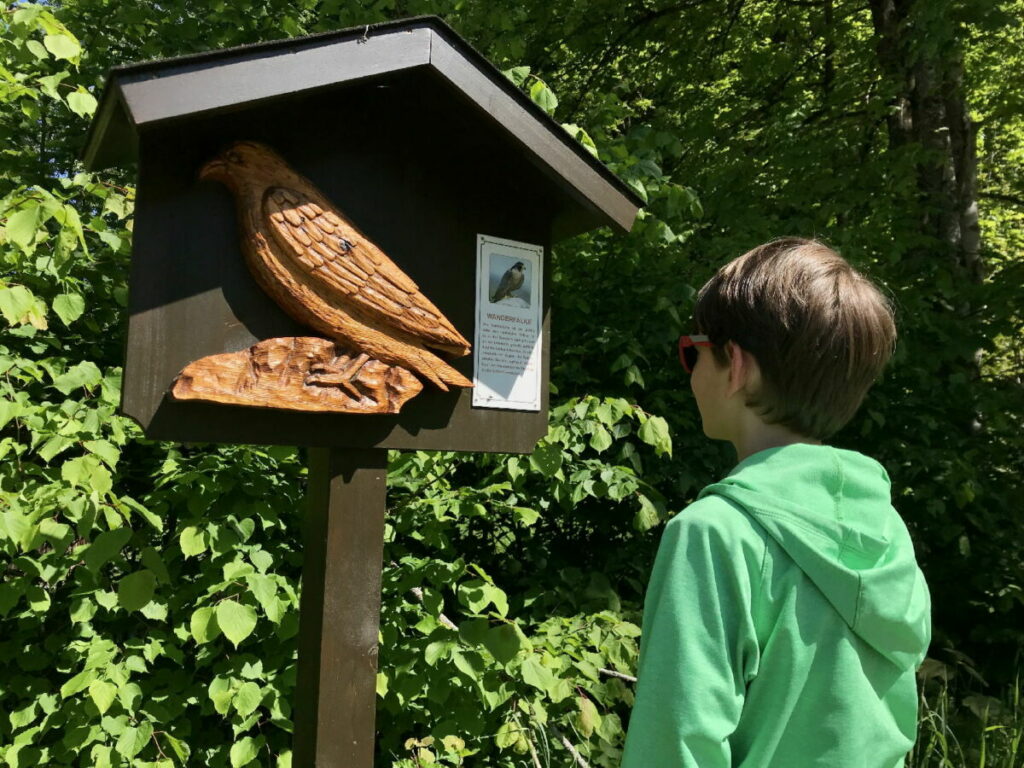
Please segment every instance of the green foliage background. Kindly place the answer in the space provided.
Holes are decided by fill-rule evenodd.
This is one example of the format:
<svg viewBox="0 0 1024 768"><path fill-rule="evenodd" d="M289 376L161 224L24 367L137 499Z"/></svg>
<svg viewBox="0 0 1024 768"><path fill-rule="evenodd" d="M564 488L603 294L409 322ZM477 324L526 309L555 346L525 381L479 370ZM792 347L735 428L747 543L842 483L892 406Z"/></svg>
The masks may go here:
<svg viewBox="0 0 1024 768"><path fill-rule="evenodd" d="M428 13L441 14L649 202L630 236L598 232L559 245L555 251L553 386L558 390L549 433L531 457L415 453L391 457L378 690L379 765L566 765L568 743L594 766L617 766L632 694L627 676L635 669L642 597L661 522L732 465L731 449L704 440L672 343L687 324L694 291L721 262L783 233L822 236L887 288L899 307L901 340L894 364L836 443L868 452L886 464L935 597L935 658L1000 683L1014 676L1023 627L1021 300L1024 155L1021 2L909 2L908 61L952 55L964 63L966 99L978 124L978 185L985 273L976 280L927 224L933 212L919 182L933 148L890 140L894 79L880 66L877 34L865 7L843 2L540 2L264 0L242 9L224 2L67 0L63 3L10 5L0 20L0 218L0 705L0 756L10 765L289 765L306 461L295 449L154 444L117 413L134 195L131 170L87 175L74 160L109 65Z"/></svg>

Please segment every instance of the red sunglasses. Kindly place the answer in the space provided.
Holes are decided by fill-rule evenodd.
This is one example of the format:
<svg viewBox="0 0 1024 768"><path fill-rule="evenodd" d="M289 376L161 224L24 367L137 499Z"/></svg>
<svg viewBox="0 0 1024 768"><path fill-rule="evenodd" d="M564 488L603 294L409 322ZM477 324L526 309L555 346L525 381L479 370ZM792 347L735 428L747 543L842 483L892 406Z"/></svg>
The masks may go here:
<svg viewBox="0 0 1024 768"><path fill-rule="evenodd" d="M680 362L688 374L692 373L698 358L698 352L697 347L713 347L714 345L706 335L682 335L679 339L678 346Z"/></svg>

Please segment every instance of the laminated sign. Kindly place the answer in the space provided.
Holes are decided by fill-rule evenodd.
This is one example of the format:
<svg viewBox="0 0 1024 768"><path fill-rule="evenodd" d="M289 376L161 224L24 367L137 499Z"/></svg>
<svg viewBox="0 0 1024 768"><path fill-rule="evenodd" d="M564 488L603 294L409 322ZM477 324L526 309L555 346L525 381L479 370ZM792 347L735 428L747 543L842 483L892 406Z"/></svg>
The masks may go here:
<svg viewBox="0 0 1024 768"><path fill-rule="evenodd" d="M476 331L473 400L475 406L539 412L541 406L541 386L543 251L543 246L481 235L478 238L477 261Z"/></svg>

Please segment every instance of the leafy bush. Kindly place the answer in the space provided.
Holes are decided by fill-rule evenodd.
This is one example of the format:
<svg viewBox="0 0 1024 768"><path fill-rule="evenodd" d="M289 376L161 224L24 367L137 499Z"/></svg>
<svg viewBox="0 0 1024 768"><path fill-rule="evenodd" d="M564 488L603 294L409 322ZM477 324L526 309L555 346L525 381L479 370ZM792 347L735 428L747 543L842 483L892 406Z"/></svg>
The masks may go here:
<svg viewBox="0 0 1024 768"><path fill-rule="evenodd" d="M417 453L390 456L378 699L379 765L564 765L573 749L593 766L617 765L632 694L642 597L660 523L731 465L731 448L705 441L672 345L687 327L694 289L724 260L779 233L821 234L890 289L900 309L901 341L894 365L838 442L874 455L887 466L936 599L936 657L969 653L1000 691L1016 670L998 653L1021 643L1023 561L1018 516L1024 458L1020 411L1021 243L1013 190L1021 172L1014 33L980 11L967 50L978 106L986 116L980 177L994 196L983 223L989 276L975 283L919 227L924 214L915 183L920 146L889 147L870 22L863 10L837 13L826 36L811 4L741 3L727 14L700 3L668 13L595 1L559 6L527 3L415 3L404 10L444 12L520 86L649 202L628 238L600 231L559 245L553 268L553 411L549 433L530 457ZM134 193L123 172L80 174L74 158L103 69L113 64L384 19L395 5L265 1L241 17L233 7L172 0L157 13L143 1L68 0L60 5L17 4L1 16L0 211L5 231L0 247L0 704L0 753L8 765L289 765L305 486L304 456L292 449L158 444L143 440L135 424L117 415ZM935 719L943 698L929 688L916 766L960 758L934 740L981 727L1002 761L1020 741L1019 717L1006 701L987 723L967 717L985 688L980 678L947 696L959 713ZM934 18L916 29L927 45L947 11L938 3ZM971 738L964 736L966 758L985 764Z"/></svg>

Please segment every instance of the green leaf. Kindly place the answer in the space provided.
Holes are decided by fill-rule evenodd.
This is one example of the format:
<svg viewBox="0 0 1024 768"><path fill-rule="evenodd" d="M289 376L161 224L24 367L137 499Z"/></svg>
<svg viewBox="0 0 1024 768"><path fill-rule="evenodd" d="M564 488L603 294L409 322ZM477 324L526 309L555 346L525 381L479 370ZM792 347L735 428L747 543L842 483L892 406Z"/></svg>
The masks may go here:
<svg viewBox="0 0 1024 768"><path fill-rule="evenodd" d="M116 698L117 688L114 684L103 680L94 680L89 686L89 694L101 715L105 714Z"/></svg>
<svg viewBox="0 0 1024 768"><path fill-rule="evenodd" d="M222 675L217 675L211 682L208 689L209 696L214 705L215 710L220 714L226 715L230 707L231 702L235 694L235 690L230 679Z"/></svg>
<svg viewBox="0 0 1024 768"><path fill-rule="evenodd" d="M112 444L106 440L91 440L83 442L83 446L89 451L100 457L110 468L114 468L120 457L120 451Z"/></svg>
<svg viewBox="0 0 1024 768"><path fill-rule="evenodd" d="M121 496L119 501L137 514L156 530L162 532L163 530L163 520L144 506L140 504L129 496Z"/></svg>
<svg viewBox="0 0 1024 768"><path fill-rule="evenodd" d="M23 588L10 583L0 583L0 618L5 617L19 600L23 592Z"/></svg>
<svg viewBox="0 0 1024 768"><path fill-rule="evenodd" d="M613 443L612 437L609 431L603 425L596 425L591 435L590 446L600 453L608 449Z"/></svg>
<svg viewBox="0 0 1024 768"><path fill-rule="evenodd" d="M54 435L41 445L37 451L38 456L45 461L49 462L57 455L76 443L75 438L63 435Z"/></svg>
<svg viewBox="0 0 1024 768"><path fill-rule="evenodd" d="M233 600L223 600L217 605L216 612L217 622L222 632L232 643L237 648L238 644L252 633L257 623L257 616L255 611L251 606L245 605Z"/></svg>
<svg viewBox="0 0 1024 768"><path fill-rule="evenodd" d="M97 234L101 241L107 245L112 250L116 252L120 249L122 243L122 239L112 232L108 231L99 231Z"/></svg>
<svg viewBox="0 0 1024 768"><path fill-rule="evenodd" d="M112 489L112 477L110 473L95 456L87 455L66 461L62 466L61 475L64 480L74 486L96 491L99 495L105 494Z"/></svg>
<svg viewBox="0 0 1024 768"><path fill-rule="evenodd" d="M8 239L14 242L24 250L28 250L35 239L40 222L40 208L39 203L33 200L20 210L10 216L7 220L5 227Z"/></svg>
<svg viewBox="0 0 1024 768"><path fill-rule="evenodd" d="M212 607L202 607L193 612L190 621L190 633L198 644L202 644L210 641L214 639L219 635L221 631L216 619L216 615Z"/></svg>
<svg viewBox="0 0 1024 768"><path fill-rule="evenodd" d="M512 660L523 646L518 632L513 624L502 624L489 630L484 637L483 643L498 663L505 664Z"/></svg>
<svg viewBox="0 0 1024 768"><path fill-rule="evenodd" d="M11 326L29 323L40 329L44 329L48 326L45 319L46 309L45 304L30 291L23 286L7 287L0 284L0 311Z"/></svg>
<svg viewBox="0 0 1024 768"><path fill-rule="evenodd" d="M270 576L252 573L245 576L246 581L251 591L263 609L268 618L276 624L280 622L283 612L283 607L277 596L277 585L275 580Z"/></svg>
<svg viewBox="0 0 1024 768"><path fill-rule="evenodd" d="M143 565L152 572L160 583L166 584L170 582L170 577L166 566L157 549L153 547L145 547L141 553L141 560Z"/></svg>
<svg viewBox="0 0 1024 768"><path fill-rule="evenodd" d="M69 611L69 617L72 623L87 623L92 620L97 610L97 604L93 599L85 597L76 597L72 599Z"/></svg>
<svg viewBox="0 0 1024 768"><path fill-rule="evenodd" d="M5 510L0 517L0 535L4 536L19 546L22 552L32 548L38 533L38 527L32 523L34 518L17 507Z"/></svg>
<svg viewBox="0 0 1024 768"><path fill-rule="evenodd" d="M11 711L9 718L12 728L17 729L21 728L31 723L36 718L37 701L33 700L26 704L22 709Z"/></svg>
<svg viewBox="0 0 1024 768"><path fill-rule="evenodd" d="M23 409L22 404L8 400L0 400L0 429L7 425L10 420L23 414Z"/></svg>
<svg viewBox="0 0 1024 768"><path fill-rule="evenodd" d="M439 659L447 657L456 645L452 640L437 640L429 644L424 651L424 660L430 666L436 666Z"/></svg>
<svg viewBox="0 0 1024 768"><path fill-rule="evenodd" d="M98 367L92 361L83 361L70 368L63 374L55 378L53 384L59 391L66 395L81 387L92 389L102 382L102 375Z"/></svg>
<svg viewBox="0 0 1024 768"><path fill-rule="evenodd" d="M206 550L207 546L207 538L205 530L201 530L194 526L189 526L182 530L179 539L179 543L183 554L186 558L200 554Z"/></svg>
<svg viewBox="0 0 1024 768"><path fill-rule="evenodd" d="M72 35L68 34L50 34L45 36L43 42L47 50L51 52L55 58L69 60L76 64L81 53L81 47L78 41Z"/></svg>
<svg viewBox="0 0 1024 768"><path fill-rule="evenodd" d="M537 445L530 457L531 466L536 470L540 472L546 477L551 477L556 474L561 467L563 458L560 446L556 444L542 442Z"/></svg>
<svg viewBox="0 0 1024 768"><path fill-rule="evenodd" d="M67 102L70 109L75 113L84 118L92 116L95 111L97 105L97 101L93 96L80 86L78 91L71 93L67 96Z"/></svg>
<svg viewBox="0 0 1024 768"><path fill-rule="evenodd" d="M230 761L232 768L241 768L256 759L264 742L264 737L260 736L255 738L246 736L233 744L230 750Z"/></svg>
<svg viewBox="0 0 1024 768"><path fill-rule="evenodd" d="M555 95L547 86L544 82L538 79L531 86L529 92L531 99L549 114L553 114L558 105L558 101Z"/></svg>
<svg viewBox="0 0 1024 768"><path fill-rule="evenodd" d="M527 657L523 662L521 669L521 675L524 682L545 693L554 685L555 678L551 670L541 664L540 659L534 654Z"/></svg>
<svg viewBox="0 0 1024 768"><path fill-rule="evenodd" d="M78 294L61 294L54 299L51 305L54 311L65 325L69 325L83 314L85 307L85 302L83 297Z"/></svg>
<svg viewBox="0 0 1024 768"><path fill-rule="evenodd" d="M187 765L190 752L189 746L169 733L165 731L160 736L166 740L182 765Z"/></svg>
<svg viewBox="0 0 1024 768"><path fill-rule="evenodd" d="M577 728L584 737L589 738L600 724L600 716L596 707L593 701L585 696L579 696L577 701L579 710L577 717Z"/></svg>
<svg viewBox="0 0 1024 768"><path fill-rule="evenodd" d="M639 531L646 531L657 525L661 521L656 507L647 496L639 493L640 508L637 512L634 518L634 528Z"/></svg>
<svg viewBox="0 0 1024 768"><path fill-rule="evenodd" d="M61 97L56 87L68 76L68 72L64 71L53 75L37 78L43 92L50 97L59 101Z"/></svg>
<svg viewBox="0 0 1024 768"><path fill-rule="evenodd" d="M503 70L503 74L511 80L516 87L521 87L526 79L529 75L531 70L530 66L517 66L507 70Z"/></svg>
<svg viewBox="0 0 1024 768"><path fill-rule="evenodd" d="M30 608L34 613L41 614L49 610L51 603L51 598L49 592L37 585L32 585L25 590L26 598Z"/></svg>
<svg viewBox="0 0 1024 768"><path fill-rule="evenodd" d="M596 146L589 134L581 127L575 124L562 124L562 127L586 149L593 157L598 157L598 151Z"/></svg>
<svg viewBox="0 0 1024 768"><path fill-rule="evenodd" d="M258 549L250 552L248 556L253 565L261 572L266 572L273 564L274 560L272 555L268 552L262 549Z"/></svg>
<svg viewBox="0 0 1024 768"><path fill-rule="evenodd" d="M641 440L650 445L654 446L657 455L672 455L672 443L667 422L661 416L648 416L640 428L638 433Z"/></svg>
<svg viewBox="0 0 1024 768"><path fill-rule="evenodd" d="M247 681L240 686L233 699L233 704L236 710L241 717L245 718L257 709L263 697L263 693L259 685L251 681Z"/></svg>
<svg viewBox="0 0 1024 768"><path fill-rule="evenodd" d="M83 251L88 255L88 250L84 234L84 230L77 210L71 204L64 204L61 210L60 219L64 228L71 231L76 237Z"/></svg>
<svg viewBox="0 0 1024 768"><path fill-rule="evenodd" d="M52 544L57 545L61 543L71 535L71 529L68 525L58 522L51 518L45 518L39 522L39 533L50 540Z"/></svg>
<svg viewBox="0 0 1024 768"><path fill-rule="evenodd" d="M127 759L131 760L142 751L151 739L153 732L153 725L148 721L143 721L137 727L127 726L121 734L116 745L116 751Z"/></svg>
<svg viewBox="0 0 1024 768"><path fill-rule="evenodd" d="M119 685L117 692L117 697L123 708L129 714L134 715L142 698L142 691L140 686L133 682L129 682ZM140 657L130 657L127 661L136 660L136 666L126 664L126 668L130 668L134 671L145 671L145 666L141 661Z"/></svg>
<svg viewBox="0 0 1024 768"><path fill-rule="evenodd" d="M26 47L38 60L44 60L49 58L49 54L45 46L37 40L32 39L26 42Z"/></svg>
<svg viewBox="0 0 1024 768"><path fill-rule="evenodd" d="M506 595L501 589L481 580L475 579L466 582L460 586L459 593L467 606L475 613L481 613L488 604L493 604L502 617L506 616L508 611L508 600Z"/></svg>
<svg viewBox="0 0 1024 768"><path fill-rule="evenodd" d="M513 721L505 721L498 729L495 735L495 744L500 749L507 749L516 744L520 736L521 726Z"/></svg>
<svg viewBox="0 0 1024 768"><path fill-rule="evenodd" d="M94 639L89 646L85 666L86 669L97 669L105 667L111 662L118 652L117 646L110 640L104 638L102 639Z"/></svg>
<svg viewBox="0 0 1024 768"><path fill-rule="evenodd" d="M113 747L107 744L94 744L90 753L92 761L92 768L112 768L112 759Z"/></svg>
<svg viewBox="0 0 1024 768"><path fill-rule="evenodd" d="M513 513L517 521L524 526L531 526L535 524L540 517L540 513L536 510L524 507L513 507Z"/></svg>
<svg viewBox="0 0 1024 768"><path fill-rule="evenodd" d="M156 576L149 569L144 569L125 576L119 582L117 591L118 595L118 600L122 608L128 611L139 610L149 603L153 597L156 583Z"/></svg>
<svg viewBox="0 0 1024 768"><path fill-rule="evenodd" d="M61 698L66 698L75 694L85 689L97 676L97 671L94 669L86 669L72 677L63 684L60 689Z"/></svg>
<svg viewBox="0 0 1024 768"><path fill-rule="evenodd" d="M83 558L89 570L97 574L100 568L119 553L131 537L132 533L131 529L125 528L120 528L100 533L93 541L85 551Z"/></svg>
<svg viewBox="0 0 1024 768"><path fill-rule="evenodd" d="M123 714L115 717L108 715L101 718L101 728L112 736L119 736L123 734L125 729L128 725L129 719L128 715Z"/></svg>

